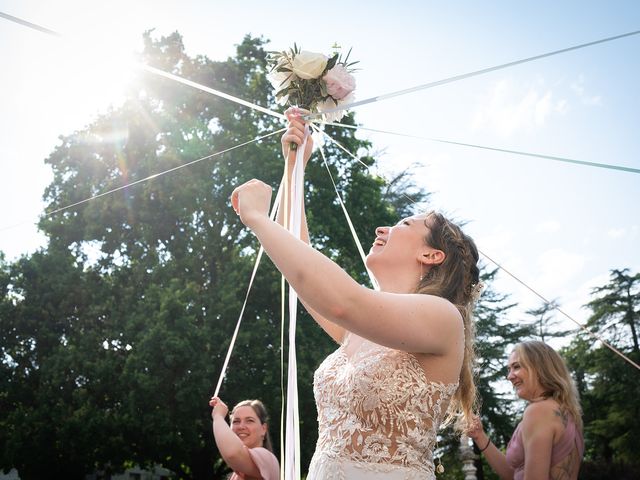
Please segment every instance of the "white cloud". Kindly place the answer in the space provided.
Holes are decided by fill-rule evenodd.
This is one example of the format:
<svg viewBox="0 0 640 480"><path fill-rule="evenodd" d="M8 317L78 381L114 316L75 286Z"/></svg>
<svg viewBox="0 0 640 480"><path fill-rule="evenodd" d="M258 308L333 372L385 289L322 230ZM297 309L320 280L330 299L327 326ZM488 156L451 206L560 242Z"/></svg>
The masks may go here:
<svg viewBox="0 0 640 480"><path fill-rule="evenodd" d="M611 227L605 232L606 238L614 240L623 240L628 242L632 242L640 237L640 225L629 225L631 226L615 227Z"/></svg>
<svg viewBox="0 0 640 480"><path fill-rule="evenodd" d="M624 237L627 233L627 230L624 228L612 228L607 231L607 235L609 238L616 239Z"/></svg>
<svg viewBox="0 0 640 480"><path fill-rule="evenodd" d="M568 103L566 99L555 99L552 91L541 87L544 82L539 80L535 86L518 86L508 79L503 79L495 84L492 91L485 96L487 100L482 103L473 116L472 125L472 130L491 130L504 137L509 136L520 129L530 131L545 125L552 113L563 114L568 110Z"/></svg>
<svg viewBox="0 0 640 480"><path fill-rule="evenodd" d="M552 96L551 92L546 92L540 100L536 101L538 93L531 91L527 94L532 96L531 102L534 106L534 120L536 125L543 125L552 108L551 98Z"/></svg>
<svg viewBox="0 0 640 480"><path fill-rule="evenodd" d="M585 88L585 79L583 74L580 74L575 82L571 83L570 87L583 104L589 106L602 106L603 104L601 95L588 93Z"/></svg>
<svg viewBox="0 0 640 480"><path fill-rule="evenodd" d="M536 225L536 231L539 233L557 233L561 228L561 223L555 220L549 220Z"/></svg>
<svg viewBox="0 0 640 480"><path fill-rule="evenodd" d="M488 266L488 270L492 270L499 265L507 271L500 270L492 287L503 293L511 293L516 289L520 289L520 284L511 277L512 274L519 278L528 269L525 258L513 248L518 245L517 236L514 231L501 225L497 225L490 232L475 236L472 234L481 253L482 263ZM526 282L529 279L521 279ZM494 260L497 264L493 264Z"/></svg>
<svg viewBox="0 0 640 480"><path fill-rule="evenodd" d="M565 99L561 99L556 103L555 107L555 111L562 115L566 114L569 108L569 105L567 100Z"/></svg>
<svg viewBox="0 0 640 480"><path fill-rule="evenodd" d="M596 96L585 97L582 99L584 103L585 104L591 106L601 106L602 104L602 99L600 95L594 95Z"/></svg>
<svg viewBox="0 0 640 480"><path fill-rule="evenodd" d="M584 307L592 299L591 292L593 288L606 284L608 280L608 275L604 274L597 276L577 285L565 294L562 309L576 321L581 325L585 324L590 314L590 310ZM567 319L567 328L578 328L576 324Z"/></svg>
<svg viewBox="0 0 640 480"><path fill-rule="evenodd" d="M591 313L585 306L589 301L593 300L592 289L606 285L609 281L609 273L602 273L587 280L576 286L566 295L566 301L563 306L563 310L565 311L581 324L584 325ZM571 329L577 326L572 322Z"/></svg>
<svg viewBox="0 0 640 480"><path fill-rule="evenodd" d="M538 274L535 283L540 289L552 298L558 297L562 295L561 289L565 289L570 283L583 269L586 263L586 258L582 255L570 252L560 249L552 249L541 253L537 259Z"/></svg>
<svg viewBox="0 0 640 480"><path fill-rule="evenodd" d="M482 236L477 239L479 245L482 245L484 249L494 252L499 252L511 247L514 243L514 232L502 226L497 226L488 234Z"/></svg>

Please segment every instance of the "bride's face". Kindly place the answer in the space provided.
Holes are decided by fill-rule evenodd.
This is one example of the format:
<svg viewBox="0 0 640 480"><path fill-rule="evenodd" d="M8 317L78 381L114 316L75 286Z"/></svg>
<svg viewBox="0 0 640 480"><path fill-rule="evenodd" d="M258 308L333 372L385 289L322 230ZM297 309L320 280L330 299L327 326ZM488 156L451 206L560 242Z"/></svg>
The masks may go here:
<svg viewBox="0 0 640 480"><path fill-rule="evenodd" d="M376 228L376 236L367 258L367 266L372 269L384 267L386 265L393 266L406 265L415 268L419 252L427 248L426 239L429 233L427 215L423 214L405 218L392 227L385 226Z"/></svg>

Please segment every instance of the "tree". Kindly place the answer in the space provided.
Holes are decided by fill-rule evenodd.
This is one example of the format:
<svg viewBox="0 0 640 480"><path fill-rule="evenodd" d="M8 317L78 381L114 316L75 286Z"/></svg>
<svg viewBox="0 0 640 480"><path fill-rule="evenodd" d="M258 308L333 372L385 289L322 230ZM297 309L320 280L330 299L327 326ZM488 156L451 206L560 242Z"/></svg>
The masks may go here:
<svg viewBox="0 0 640 480"><path fill-rule="evenodd" d="M3 425L1 466L6 469L16 466L22 479L26 480L50 476L64 478L83 478L96 462L122 461L122 439L118 434L123 426L113 413L118 401L117 392L122 363L100 347L107 321L98 314L94 306L103 304L102 297L105 291L103 279L91 272L84 272L69 252L51 249L20 259L11 267L5 287L1 322L3 382L2 421Z"/></svg>
<svg viewBox="0 0 640 480"><path fill-rule="evenodd" d="M640 395L639 371L606 347L594 342L591 337L582 332L562 353L574 375L581 398L583 413L586 450L584 471L587 478L633 478L640 470L638 460L640 453L640 406L636 400ZM634 333L637 328L640 293L638 289L639 274L632 275L628 269L612 270L609 284L594 289L592 293L597 296L586 305L593 311L587 323L592 331L596 331L613 346L638 364L640 358Z"/></svg>
<svg viewBox="0 0 640 480"><path fill-rule="evenodd" d="M625 268L621 270L615 269L610 272L610 282L606 285L594 289L592 293L598 297L586 304L593 312L588 322L588 326L594 331L606 334L613 342L622 347L629 345L628 340L630 334L630 346L635 354L640 353L640 349L638 341L638 329L640 325L640 272L634 275L630 274L629 269Z"/></svg>
<svg viewBox="0 0 640 480"><path fill-rule="evenodd" d="M568 330L558 330L557 327L559 322L555 317L556 309L560 306L556 298L548 302L544 301L538 308L533 308L526 311L525 313L535 318L535 322L537 331L537 335L542 342L544 342L550 338L566 336L570 331Z"/></svg>

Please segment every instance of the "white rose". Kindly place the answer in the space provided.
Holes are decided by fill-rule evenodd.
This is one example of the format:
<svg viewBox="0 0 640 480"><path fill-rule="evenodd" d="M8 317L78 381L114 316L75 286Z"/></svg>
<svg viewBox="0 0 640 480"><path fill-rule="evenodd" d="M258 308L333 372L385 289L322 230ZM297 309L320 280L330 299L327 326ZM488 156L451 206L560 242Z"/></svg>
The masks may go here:
<svg viewBox="0 0 640 480"><path fill-rule="evenodd" d="M291 72L284 71L280 72L274 70L266 75L268 80L276 91L276 92L288 87L291 81L295 79L295 75Z"/></svg>
<svg viewBox="0 0 640 480"><path fill-rule="evenodd" d="M308 80L318 78L323 72L326 67L328 59L325 55L306 51L302 51L295 55L292 63L293 71L299 78Z"/></svg>
<svg viewBox="0 0 640 480"><path fill-rule="evenodd" d="M283 71L285 72L277 72L275 70L267 74L267 78L273 87L275 91L274 93L280 92L282 90L287 88L291 83L293 81L297 79L296 75L291 72ZM284 95L277 98L277 103L281 105L286 105L288 100L288 95Z"/></svg>

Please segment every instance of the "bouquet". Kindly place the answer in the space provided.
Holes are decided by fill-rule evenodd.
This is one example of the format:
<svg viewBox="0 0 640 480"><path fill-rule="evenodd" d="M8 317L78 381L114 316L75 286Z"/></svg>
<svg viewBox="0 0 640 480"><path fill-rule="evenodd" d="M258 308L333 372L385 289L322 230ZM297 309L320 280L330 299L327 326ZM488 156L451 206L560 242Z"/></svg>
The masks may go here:
<svg viewBox="0 0 640 480"><path fill-rule="evenodd" d="M355 70L351 67L359 62L348 62L350 50L344 61L339 53L335 53L330 57L323 54L301 50L295 43L293 48L287 51L279 52L270 52L268 59L271 64L267 77L274 88L277 102L282 105L288 104L309 110L314 113L318 113L354 102L355 80L351 73ZM344 115L346 110L340 110L323 115L323 120L329 122L340 120Z"/></svg>

